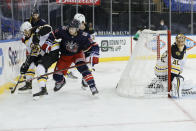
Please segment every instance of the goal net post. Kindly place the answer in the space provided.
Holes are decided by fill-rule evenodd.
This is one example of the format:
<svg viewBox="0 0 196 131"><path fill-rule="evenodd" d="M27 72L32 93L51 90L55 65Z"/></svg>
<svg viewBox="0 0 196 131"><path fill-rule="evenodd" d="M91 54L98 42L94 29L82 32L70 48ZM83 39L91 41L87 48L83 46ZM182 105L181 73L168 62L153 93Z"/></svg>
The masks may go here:
<svg viewBox="0 0 196 131"><path fill-rule="evenodd" d="M167 30L155 31L145 29L141 33L137 42L135 46L129 61L125 68L117 85L117 93L122 96L137 97L169 96L167 95L170 93L168 93L171 89L171 32Z"/></svg>

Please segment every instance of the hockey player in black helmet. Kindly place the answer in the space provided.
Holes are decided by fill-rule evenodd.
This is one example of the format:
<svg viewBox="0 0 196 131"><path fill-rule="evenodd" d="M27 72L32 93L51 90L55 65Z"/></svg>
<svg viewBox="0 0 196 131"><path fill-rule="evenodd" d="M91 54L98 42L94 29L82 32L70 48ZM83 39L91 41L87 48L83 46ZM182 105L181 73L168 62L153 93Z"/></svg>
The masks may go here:
<svg viewBox="0 0 196 131"><path fill-rule="evenodd" d="M33 9L32 14L30 18L30 19L27 20L31 23L32 27L37 27L42 26L48 23L43 19L40 18L39 10L37 9Z"/></svg>

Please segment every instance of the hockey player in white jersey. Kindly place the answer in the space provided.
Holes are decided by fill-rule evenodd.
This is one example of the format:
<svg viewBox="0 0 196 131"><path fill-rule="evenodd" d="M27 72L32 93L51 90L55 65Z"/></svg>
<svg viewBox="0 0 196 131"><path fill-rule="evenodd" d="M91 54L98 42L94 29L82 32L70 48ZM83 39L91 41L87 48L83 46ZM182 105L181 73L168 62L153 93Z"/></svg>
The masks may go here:
<svg viewBox="0 0 196 131"><path fill-rule="evenodd" d="M184 79L181 75L181 74L183 70L186 58L185 56L186 52L185 37L183 34L178 34L176 37L176 43L175 41L171 48L171 82L172 84L171 95L175 96L180 97L183 83ZM162 91L167 90L163 88L166 87L168 78L168 61L167 50L166 52L162 54L161 59L157 60L157 62L155 68L155 72L156 78L154 79L153 80L149 86L148 84L148 88L153 88L157 90L157 89Z"/></svg>
<svg viewBox="0 0 196 131"><path fill-rule="evenodd" d="M22 42L25 44L26 48L26 55L27 53L26 57L27 57L25 62L22 65L20 69L20 73L25 76L26 79L31 79L35 74L34 64L36 64L40 56L40 47L32 43L33 39L32 35L33 35L32 27L30 23L31 22L25 22L21 25L20 30L23 34ZM31 91L32 87L32 81L27 81L24 86L18 89L20 91L25 91L30 89ZM36 41L35 39L34 37L34 41Z"/></svg>
<svg viewBox="0 0 196 131"><path fill-rule="evenodd" d="M182 72L185 64L186 58L186 50L187 48L185 44L185 39L186 39L184 35L182 34L178 34L176 37L176 42L172 45L171 50L172 55L171 60L171 65L172 63L171 70L171 77L172 87L171 92L173 96L181 97L182 93L181 92L183 88L183 85L184 79L181 75Z"/></svg>
<svg viewBox="0 0 196 131"><path fill-rule="evenodd" d="M58 60L59 54L59 44L55 42L51 42L49 36L53 34L51 33L52 29L51 26L47 25L41 26L37 28L35 32L31 32L31 29L28 28L24 25L28 25L25 23L23 23L21 27L21 31L27 36L31 36L25 42L26 46L30 53L30 60L32 61L25 61L27 62L26 65L30 65L28 69L25 67L26 72L24 72L27 80L31 79L35 73L35 69L37 65L37 67L36 72L38 76L45 74L50 66L55 62ZM41 90L37 93L33 94L33 96L47 95L48 94L46 88L46 86L47 76L44 76L37 79L40 89ZM21 90L26 90L24 89L18 89ZM25 33L25 32L29 32L30 33ZM36 49L33 48L36 47ZM21 70L23 70L22 67ZM24 88L26 87L21 87ZM35 53L36 51L36 55Z"/></svg>

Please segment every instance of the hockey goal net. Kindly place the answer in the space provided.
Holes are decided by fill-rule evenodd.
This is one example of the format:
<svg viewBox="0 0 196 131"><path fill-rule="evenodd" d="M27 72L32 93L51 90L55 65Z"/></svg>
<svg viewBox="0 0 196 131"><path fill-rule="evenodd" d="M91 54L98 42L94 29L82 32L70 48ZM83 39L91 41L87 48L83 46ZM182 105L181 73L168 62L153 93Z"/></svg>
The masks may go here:
<svg viewBox="0 0 196 131"><path fill-rule="evenodd" d="M171 73L170 75L171 69L171 35L170 31L161 31L143 30L141 33L139 38L135 46L132 54L129 61L122 74L117 86L117 92L122 96L140 97L159 96L168 96L168 92L170 91L171 87Z"/></svg>

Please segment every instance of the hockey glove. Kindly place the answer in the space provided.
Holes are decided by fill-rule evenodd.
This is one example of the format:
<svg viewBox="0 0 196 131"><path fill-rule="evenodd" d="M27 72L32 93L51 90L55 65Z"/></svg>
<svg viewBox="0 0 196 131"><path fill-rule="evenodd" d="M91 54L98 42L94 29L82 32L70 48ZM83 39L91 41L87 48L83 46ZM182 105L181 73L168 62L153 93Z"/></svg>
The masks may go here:
<svg viewBox="0 0 196 131"><path fill-rule="evenodd" d="M40 36L43 36L51 32L52 31L52 27L48 25L43 25L45 26L41 26L37 29L39 29L39 32L38 32Z"/></svg>
<svg viewBox="0 0 196 131"><path fill-rule="evenodd" d="M92 52L91 54L90 61L92 65L93 67L94 65L99 63L99 53L97 52Z"/></svg>
<svg viewBox="0 0 196 131"><path fill-rule="evenodd" d="M30 66L25 63L23 63L20 69L20 72L21 74L25 74L27 71L29 67Z"/></svg>
<svg viewBox="0 0 196 131"><path fill-rule="evenodd" d="M31 55L34 56L38 56L39 55L41 50L40 51L40 46L32 43L30 46L31 48Z"/></svg>

